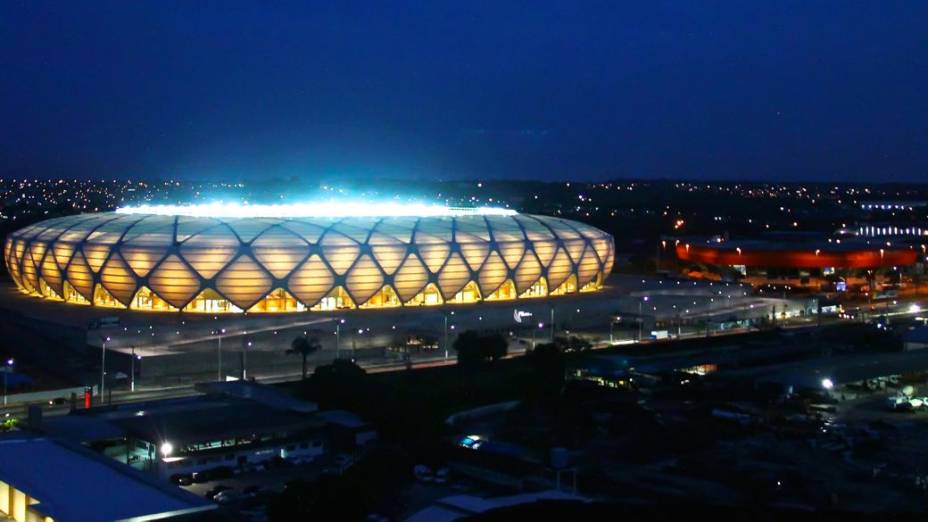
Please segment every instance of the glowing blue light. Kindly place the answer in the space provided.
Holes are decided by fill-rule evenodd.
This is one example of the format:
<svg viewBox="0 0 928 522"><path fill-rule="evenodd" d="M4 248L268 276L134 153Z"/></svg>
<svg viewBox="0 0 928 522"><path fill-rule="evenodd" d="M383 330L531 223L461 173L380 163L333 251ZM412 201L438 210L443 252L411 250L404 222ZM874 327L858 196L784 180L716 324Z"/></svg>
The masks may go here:
<svg viewBox="0 0 928 522"><path fill-rule="evenodd" d="M324 201L290 204L264 204L214 203L191 205L144 205L118 208L116 212L122 214L149 214L169 216L209 217L224 218L249 217L279 218L306 217L332 218L353 217L446 217L470 215L490 215L509 216L517 214L515 210L492 207L483 207L467 208L415 203L343 201Z"/></svg>

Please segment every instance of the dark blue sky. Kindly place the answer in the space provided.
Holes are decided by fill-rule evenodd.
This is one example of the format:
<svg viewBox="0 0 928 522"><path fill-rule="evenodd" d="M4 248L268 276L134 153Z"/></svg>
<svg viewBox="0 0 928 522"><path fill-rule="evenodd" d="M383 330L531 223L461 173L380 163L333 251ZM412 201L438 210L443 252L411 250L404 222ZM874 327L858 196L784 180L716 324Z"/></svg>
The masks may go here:
<svg viewBox="0 0 928 522"><path fill-rule="evenodd" d="M175 177L346 176L590 179L641 177L724 179L892 181L928 180L928 1L650 1L403 2L71 1L5 0L0 5L0 176Z"/></svg>

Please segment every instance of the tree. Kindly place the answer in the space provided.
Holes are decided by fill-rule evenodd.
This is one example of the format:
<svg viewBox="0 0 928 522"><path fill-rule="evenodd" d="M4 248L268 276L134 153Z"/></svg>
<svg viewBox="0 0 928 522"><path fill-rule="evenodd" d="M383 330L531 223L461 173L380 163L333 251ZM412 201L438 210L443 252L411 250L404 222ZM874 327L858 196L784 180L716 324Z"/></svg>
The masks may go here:
<svg viewBox="0 0 928 522"><path fill-rule="evenodd" d="M540 344L526 355L533 371L532 384L527 391L538 397L547 397L557 394L564 386L566 365L562 347L556 342Z"/></svg>
<svg viewBox="0 0 928 522"><path fill-rule="evenodd" d="M458 363L464 366L473 365L492 360L494 361L504 357L508 349L507 339L499 334L482 335L476 331L472 330L467 330L458 336L453 345L454 350L458 353Z"/></svg>
<svg viewBox="0 0 928 522"><path fill-rule="evenodd" d="M291 354L298 354L302 356L302 379L305 380L307 376L307 359L311 354L321 350L321 345L317 337L309 338L305 336L298 336L291 342L291 346L286 353Z"/></svg>

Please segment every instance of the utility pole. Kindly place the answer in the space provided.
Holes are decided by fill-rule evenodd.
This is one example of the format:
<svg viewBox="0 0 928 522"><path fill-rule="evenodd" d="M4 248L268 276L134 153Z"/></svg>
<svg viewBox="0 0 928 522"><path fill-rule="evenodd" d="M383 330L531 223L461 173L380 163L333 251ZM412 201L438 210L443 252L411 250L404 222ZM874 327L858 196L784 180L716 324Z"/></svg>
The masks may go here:
<svg viewBox="0 0 928 522"><path fill-rule="evenodd" d="M100 398L102 403L104 399L105 377L105 366L106 344L110 339L110 337L103 337L101 345L101 375Z"/></svg>
<svg viewBox="0 0 928 522"><path fill-rule="evenodd" d="M446 312L444 315L443 348L444 346L444 359L447 360L449 356L448 335L448 315Z"/></svg>

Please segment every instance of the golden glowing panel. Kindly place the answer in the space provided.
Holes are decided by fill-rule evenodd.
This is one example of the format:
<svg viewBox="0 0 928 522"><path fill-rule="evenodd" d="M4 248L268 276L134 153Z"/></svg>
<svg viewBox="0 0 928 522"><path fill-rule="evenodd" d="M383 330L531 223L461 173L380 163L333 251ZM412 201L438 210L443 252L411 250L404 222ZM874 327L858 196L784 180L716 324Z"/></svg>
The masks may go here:
<svg viewBox="0 0 928 522"><path fill-rule="evenodd" d="M404 304L408 306L435 306L443 304L444 301L438 288L433 283L429 283L424 289Z"/></svg>
<svg viewBox="0 0 928 522"><path fill-rule="evenodd" d="M141 246L123 245L120 248L120 253L135 273L140 277L145 277L164 256L166 251L163 247Z"/></svg>
<svg viewBox="0 0 928 522"><path fill-rule="evenodd" d="M299 264L309 255L309 245L302 239L288 230L280 227L274 227L261 234L252 245L252 251L259 262L278 279L284 279Z"/></svg>
<svg viewBox="0 0 928 522"><path fill-rule="evenodd" d="M67 269L67 282L88 301L92 299L94 282L93 275L82 254L77 253L72 259L70 264Z"/></svg>
<svg viewBox="0 0 928 522"><path fill-rule="evenodd" d="M607 251L607 255L604 263L603 264L603 274L607 275L611 274L614 263L614 252L615 254L614 246L611 242Z"/></svg>
<svg viewBox="0 0 928 522"><path fill-rule="evenodd" d="M122 303L128 303L131 301L136 289L136 279L128 265L123 261L119 255L114 254L106 263L100 273L100 280L109 293Z"/></svg>
<svg viewBox="0 0 928 522"><path fill-rule="evenodd" d="M521 262L525 249L525 242L521 240L519 241L511 241L498 244L499 251L507 266L514 269Z"/></svg>
<svg viewBox="0 0 928 522"><path fill-rule="evenodd" d="M478 274L478 280L479 286L483 295L487 295L493 292L509 278L509 271L503 260L497 252L492 252L489 256Z"/></svg>
<svg viewBox="0 0 928 522"><path fill-rule="evenodd" d="M352 268L346 278L346 283L347 289L356 302L365 302L376 292L380 289L384 282L383 277L378 267L370 257L366 254L361 256Z"/></svg>
<svg viewBox="0 0 928 522"><path fill-rule="evenodd" d="M31 256L25 254L22 265L21 279L26 289L31 292L37 291L38 287L38 280L36 267L32 260Z"/></svg>
<svg viewBox="0 0 928 522"><path fill-rule="evenodd" d="M68 263L73 255L75 250L75 245L70 243L62 242L56 242L52 248L55 259L60 269L65 270L67 267ZM14 259L17 259L15 249L14 251Z"/></svg>
<svg viewBox="0 0 928 522"><path fill-rule="evenodd" d="M412 298L421 291L428 281L428 273L425 267L414 254L410 254L406 260L394 276L394 286L402 301L406 301Z"/></svg>
<svg viewBox="0 0 928 522"><path fill-rule="evenodd" d="M578 266L578 279L580 286L592 280L600 270L599 262L591 248L587 248Z"/></svg>
<svg viewBox="0 0 928 522"><path fill-rule="evenodd" d="M446 243L438 243L434 244L428 244L418 245L418 251L421 259L432 273L437 273L444 264L447 259L450 252L450 245Z"/></svg>
<svg viewBox="0 0 928 522"><path fill-rule="evenodd" d="M581 239L575 240L564 241L564 247L567 251L570 257L574 262L578 264L583 253L586 245L585 241Z"/></svg>
<svg viewBox="0 0 928 522"><path fill-rule="evenodd" d="M394 244L375 245L371 247L373 255L376 260L386 274L391 274L395 272L406 256L407 246L398 242Z"/></svg>
<svg viewBox="0 0 928 522"><path fill-rule="evenodd" d="M239 252L240 244L237 238L227 226L221 225L203 233L192 236L181 244L180 251L183 257L195 271L205 278L212 278L230 262Z"/></svg>
<svg viewBox="0 0 928 522"><path fill-rule="evenodd" d="M103 265L111 249L110 245L104 245L85 243L82 248L83 253L86 260L94 273L98 272Z"/></svg>
<svg viewBox="0 0 928 522"><path fill-rule="evenodd" d="M485 300L490 301L517 299L517 292L514 284L512 280L507 280L500 285L497 289L485 297Z"/></svg>
<svg viewBox="0 0 928 522"><path fill-rule="evenodd" d="M475 237L474 240L468 241L462 240L459 244L461 254L464 258L470 268L474 270L478 270L486 259L489 252L489 243L477 241ZM472 238L463 238L467 240Z"/></svg>
<svg viewBox="0 0 928 522"><path fill-rule="evenodd" d="M63 294L62 285L63 282L62 273L50 252L45 258L42 263L40 277L54 290L56 294L60 296Z"/></svg>
<svg viewBox="0 0 928 522"><path fill-rule="evenodd" d="M582 292L591 292L596 291L600 289L602 285L602 278L601 274L597 274L592 280L581 287L579 291Z"/></svg>
<svg viewBox="0 0 928 522"><path fill-rule="evenodd" d="M557 246L556 242L552 240L553 241L543 241L533 242L532 248L539 260L543 266L549 266L557 250Z"/></svg>
<svg viewBox="0 0 928 522"><path fill-rule="evenodd" d="M520 293L525 292L533 284L538 280L542 273L542 267L538 262L534 255L526 255L516 270L514 279L516 286Z"/></svg>
<svg viewBox="0 0 928 522"><path fill-rule="evenodd" d="M351 266L358 257L360 253L360 247L357 243L346 236L333 232L326 233L321 242L323 255L333 270L339 275L343 275Z"/></svg>
<svg viewBox="0 0 928 522"><path fill-rule="evenodd" d="M35 240L30 244L29 251L30 255L34 263L38 266L42 264L44 255L47 250L48 244L45 242Z"/></svg>
<svg viewBox="0 0 928 522"><path fill-rule="evenodd" d="M243 255L239 257L219 274L216 281L216 289L234 304L242 308L248 308L256 302L272 288L272 279L252 257Z"/></svg>
<svg viewBox="0 0 928 522"><path fill-rule="evenodd" d="M198 293L200 286L199 278L177 255L170 255L159 264L149 277L149 283L151 290L172 306L181 308Z"/></svg>
<svg viewBox="0 0 928 522"><path fill-rule="evenodd" d="M330 291L335 281L334 276L318 255L313 255L303 264L293 272L288 281L288 285L292 294L308 306L312 306Z"/></svg>
<svg viewBox="0 0 928 522"><path fill-rule="evenodd" d="M555 288L559 287L573 272L573 264L565 250L559 249L553 260L548 266L547 279L550 285Z"/></svg>
<svg viewBox="0 0 928 522"><path fill-rule="evenodd" d="M470 279L471 275L470 271L460 254L454 253L450 257L438 277L438 285L444 298L448 299L452 297L467 284Z"/></svg>

